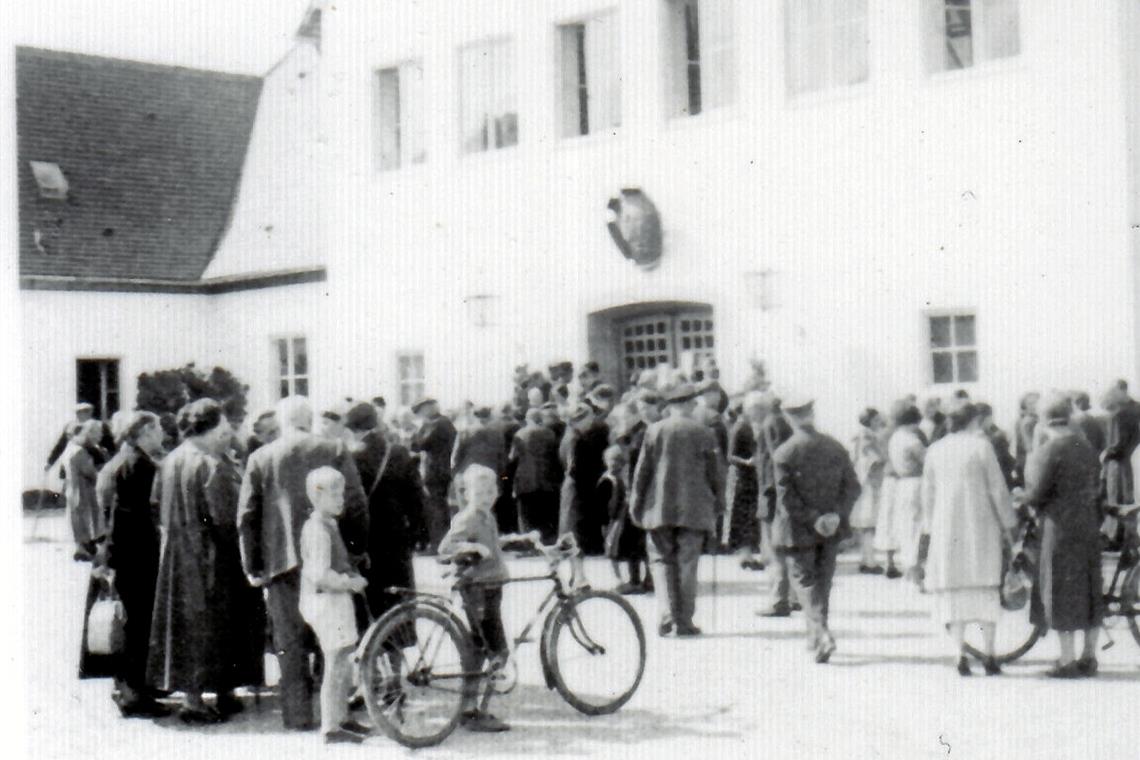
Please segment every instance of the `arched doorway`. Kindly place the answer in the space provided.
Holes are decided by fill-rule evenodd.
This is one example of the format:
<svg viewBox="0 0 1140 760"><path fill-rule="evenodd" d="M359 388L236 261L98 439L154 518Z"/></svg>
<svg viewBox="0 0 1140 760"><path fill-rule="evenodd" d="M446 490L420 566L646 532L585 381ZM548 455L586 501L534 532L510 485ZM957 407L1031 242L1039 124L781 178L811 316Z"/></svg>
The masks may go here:
<svg viewBox="0 0 1140 760"><path fill-rule="evenodd" d="M598 363L604 380L620 390L626 389L634 372L666 365L676 368L690 369L706 359L715 358L715 324L712 306L706 303L686 301L657 301L628 304L591 313L588 317L588 345L590 357Z"/></svg>

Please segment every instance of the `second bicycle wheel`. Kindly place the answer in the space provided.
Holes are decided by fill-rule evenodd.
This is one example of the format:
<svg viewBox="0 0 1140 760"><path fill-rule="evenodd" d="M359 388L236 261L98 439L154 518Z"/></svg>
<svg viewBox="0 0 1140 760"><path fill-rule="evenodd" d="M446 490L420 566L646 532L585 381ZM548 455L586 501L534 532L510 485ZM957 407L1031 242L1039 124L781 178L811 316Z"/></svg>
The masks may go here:
<svg viewBox="0 0 1140 760"><path fill-rule="evenodd" d="M553 611L554 619L548 636L543 640L554 686L561 696L574 708L587 715L599 715L615 712L630 699L638 687L644 672L646 650L644 630L636 613L628 601L613 593L602 591L589 591L572 597Z"/></svg>
<svg viewBox="0 0 1140 760"><path fill-rule="evenodd" d="M1140 564L1129 569L1126 573L1120 589L1120 616L1125 617L1131 633L1136 643L1140 646L1140 624L1137 620L1137 616L1140 615Z"/></svg>
<svg viewBox="0 0 1140 760"><path fill-rule="evenodd" d="M1009 663L1021 657L1033 647L1043 633L1042 629L1034 625L1030 619L1030 611L1031 603L1027 603L1022 609L1014 611L1002 610L996 626L995 645L995 660L1000 664ZM966 638L965 647L968 653L979 660L984 658L984 641L980 625L969 622L966 627Z"/></svg>
<svg viewBox="0 0 1140 760"><path fill-rule="evenodd" d="M443 741L457 726L466 702L474 691L479 666L470 648L468 635L461 622L446 610L434 605L411 603L395 608L378 620L359 658L360 677L370 718L390 737L405 746L416 748L435 745Z"/></svg>

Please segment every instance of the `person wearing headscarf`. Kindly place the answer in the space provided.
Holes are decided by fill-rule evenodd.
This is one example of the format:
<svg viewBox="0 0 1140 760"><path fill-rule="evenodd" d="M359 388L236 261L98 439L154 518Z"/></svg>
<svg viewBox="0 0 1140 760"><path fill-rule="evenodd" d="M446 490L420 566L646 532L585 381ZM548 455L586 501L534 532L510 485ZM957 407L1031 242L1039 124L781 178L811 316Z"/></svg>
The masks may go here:
<svg viewBox="0 0 1140 760"><path fill-rule="evenodd" d="M87 614L98 598L103 584L112 585L126 612L123 651L113 655L94 655L86 649L87 634L85 617L79 672L81 678L110 676L114 678L113 700L124 717L159 717L169 713L169 709L157 702L146 681L146 668L160 545L159 531L151 504L151 495L158 461L162 455L163 434L155 415L145 412L122 412L115 427L120 449L99 473L96 483L97 500L108 521L107 536L99 547L95 564L100 572L93 572L87 600Z"/></svg>
<svg viewBox="0 0 1140 760"><path fill-rule="evenodd" d="M859 416L860 429L852 442L852 463L862 490L850 517L851 530L859 536L861 551L859 572L865 574L882 574L884 569L875 562L874 536L878 518L883 473L887 458L882 435L885 424L877 409L868 407Z"/></svg>
<svg viewBox="0 0 1140 760"><path fill-rule="evenodd" d="M81 423L74 423L70 429L70 440L59 458L64 472L64 491L65 503L75 546L74 559L78 561L89 561L94 558L97 543L103 539L106 531L106 518L96 499L96 485L97 471L91 448L97 445L103 431L103 424L97 420L90 419Z"/></svg>
<svg viewBox="0 0 1140 760"><path fill-rule="evenodd" d="M965 402L956 405L948 415L950 433L932 446L926 454L920 484L922 531L929 536L929 550L926 564L925 587L933 596L935 616L950 632L960 676L971 675L964 640L965 624L973 622L981 624L984 641L984 666L987 675L998 675L1001 671L993 656L996 624L1001 611L999 591L1003 578L1003 544L1009 544L1017 519L1011 504L1011 498L992 446L979 433L976 405Z"/></svg>
<svg viewBox="0 0 1140 760"><path fill-rule="evenodd" d="M238 555L236 525L238 479L226 456L233 432L217 401L201 398L182 408L177 419L183 442L164 459L154 483L153 501L159 506L161 541L146 677L152 688L168 692L179 691L185 694L179 716L187 723L217 723L242 708L233 692L234 687L260 684L264 621L255 619L259 594L245 584ZM205 692L217 693L217 703L211 707L202 700Z"/></svg>
<svg viewBox="0 0 1140 760"><path fill-rule="evenodd" d="M1067 397L1055 393L1043 401L1040 427L1046 432L1042 444L1029 455L1025 471L1025 491L1020 500L1035 510L1041 527L1039 572L1031 607L1031 620L1058 632L1061 658L1047 674L1053 677L1071 678L1095 675L1097 669L1096 648L1103 612L1101 562L1099 484L1100 469L1097 453L1084 437L1071 426L1072 403ZM1078 660L1075 655L1074 640L1077 631L1083 632L1083 652Z"/></svg>

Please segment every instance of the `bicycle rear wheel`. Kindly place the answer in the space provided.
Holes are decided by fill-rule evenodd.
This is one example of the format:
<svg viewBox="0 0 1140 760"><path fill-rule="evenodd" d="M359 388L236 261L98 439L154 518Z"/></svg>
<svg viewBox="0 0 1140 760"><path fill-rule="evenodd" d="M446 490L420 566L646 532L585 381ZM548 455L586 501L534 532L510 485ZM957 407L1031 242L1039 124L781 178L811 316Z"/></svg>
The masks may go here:
<svg viewBox="0 0 1140 760"><path fill-rule="evenodd" d="M1120 594L1120 615L1126 617L1129 628L1136 643L1140 646L1140 625L1137 621L1137 617L1140 613L1140 564L1128 570L1122 583Z"/></svg>
<svg viewBox="0 0 1140 760"><path fill-rule="evenodd" d="M415 748L439 744L456 728L467 700L475 693L479 666L471 649L469 636L463 625L453 614L437 605L411 603L394 608L374 624L358 662L366 705L371 719L384 733L404 746Z"/></svg>
<svg viewBox="0 0 1140 760"><path fill-rule="evenodd" d="M640 620L628 601L613 593L602 591L589 591L573 596L550 613L557 616L543 641L554 687L571 706L588 716L613 713L628 701L637 689L643 676L646 656L645 634Z"/></svg>
<svg viewBox="0 0 1140 760"><path fill-rule="evenodd" d="M1036 626L1030 621L1030 610L1031 604L1027 603L1022 609L1014 611L1003 610L996 627L995 646L995 660L1001 664L1012 662L1027 653L1044 633L1044 629ZM984 659L984 643L980 626L971 624L967 626L965 649L969 654L978 659Z"/></svg>

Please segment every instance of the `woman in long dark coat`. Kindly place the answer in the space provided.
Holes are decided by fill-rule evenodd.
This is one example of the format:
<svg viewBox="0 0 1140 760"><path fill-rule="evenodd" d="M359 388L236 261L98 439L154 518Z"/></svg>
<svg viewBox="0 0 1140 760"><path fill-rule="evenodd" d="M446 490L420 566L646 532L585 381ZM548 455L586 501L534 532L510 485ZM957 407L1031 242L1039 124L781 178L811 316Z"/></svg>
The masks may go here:
<svg viewBox="0 0 1140 760"><path fill-rule="evenodd" d="M726 500L729 506L728 547L742 556L740 564L743 569L762 570L764 565L757 557L760 539L758 514L759 498L759 482L755 460L757 448L756 430L759 424L752 417L758 413L748 408L747 401L744 412L734 425L729 436L727 456L729 466L726 487Z"/></svg>
<svg viewBox="0 0 1140 760"><path fill-rule="evenodd" d="M379 423L374 407L368 403L360 402L347 412L345 424L356 440L350 446L369 504L368 569L363 573L368 582L366 595L369 612L374 620L400 602L400 597L386 592L386 588L394 586L411 588L415 586L412 558L417 516L423 513L423 488L418 467L407 448L389 439L378 427Z"/></svg>
<svg viewBox="0 0 1140 760"><path fill-rule="evenodd" d="M604 531L608 518L608 504L600 503L597 496L597 485L604 472L603 454L609 443L609 428L586 404L580 404L570 415L569 424L559 449L559 455L564 471L563 484L561 488L558 532L560 536L569 533L573 535L584 555L598 556L604 553ZM585 582L584 567L580 556L572 561L572 583Z"/></svg>
<svg viewBox="0 0 1140 760"><path fill-rule="evenodd" d="M1100 538L1099 477L1098 455L1087 441L1069 426L1072 406L1068 398L1057 395L1044 405L1042 419L1048 432L1044 443L1030 454L1026 464L1024 502L1036 508L1041 526L1039 575L1031 609L1033 623L1046 625L1059 633L1061 658L1048 675L1065 678L1088 676L1097 672L1096 645L1103 614ZM1075 631L1084 631L1083 652L1079 660L1075 659L1074 636Z"/></svg>
<svg viewBox="0 0 1140 760"><path fill-rule="evenodd" d="M1107 444L1102 456L1104 464L1103 471L1106 504L1113 506L1125 506L1133 503L1134 475L1131 464L1131 455L1140 443L1140 416L1137 412L1137 406L1123 389L1116 384L1105 393L1102 405L1109 413Z"/></svg>
<svg viewBox="0 0 1140 760"><path fill-rule="evenodd" d="M169 709L156 701L146 682L146 666L160 547L159 530L150 498L157 469L155 461L162 451L163 432L155 415L143 412L128 413L119 436L120 449L100 472L96 486L97 499L108 520L108 536L99 549L95 564L113 571L113 585L126 611L124 650L119 655L97 656L86 651L86 618L80 664L80 678L112 674L115 680L113 698L124 717L158 717L169 713ZM94 580L88 595L88 612L98 595L100 580Z"/></svg>
<svg viewBox="0 0 1140 760"><path fill-rule="evenodd" d="M260 646L254 647L249 640L264 633L248 616L255 591L248 586L241 571L234 525L238 485L235 470L223 460L233 432L216 401L201 398L179 412L178 427L185 440L165 459L155 482L155 502L160 506L161 548L146 678L153 687L166 691L182 691L185 699L179 716L188 723L216 723L241 707L231 691L235 686L249 685L261 660ZM218 694L217 707L208 707L203 700L204 691ZM257 663L244 659L251 656L257 648Z"/></svg>

